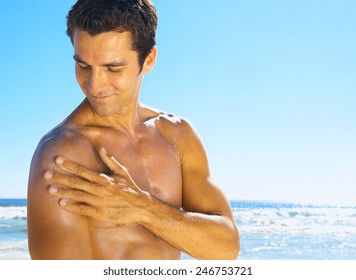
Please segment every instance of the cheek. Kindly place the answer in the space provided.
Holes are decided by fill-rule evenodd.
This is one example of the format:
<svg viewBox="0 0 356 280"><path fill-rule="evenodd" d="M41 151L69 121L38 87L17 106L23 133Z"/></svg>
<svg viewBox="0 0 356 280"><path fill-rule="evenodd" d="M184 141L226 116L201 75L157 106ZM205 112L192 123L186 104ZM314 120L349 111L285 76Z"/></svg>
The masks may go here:
<svg viewBox="0 0 356 280"><path fill-rule="evenodd" d="M113 75L107 79L109 85L114 88L123 91L129 87L130 83L130 79L125 75L120 75L115 74L117 75Z"/></svg>
<svg viewBox="0 0 356 280"><path fill-rule="evenodd" d="M84 80L85 82L85 77L82 72L76 69L75 68L75 73L77 82L81 85L83 82Z"/></svg>
<svg viewBox="0 0 356 280"><path fill-rule="evenodd" d="M75 73L77 82L80 87L85 94L86 94L86 91L87 87L86 87L88 79L86 74L81 71L76 69Z"/></svg>

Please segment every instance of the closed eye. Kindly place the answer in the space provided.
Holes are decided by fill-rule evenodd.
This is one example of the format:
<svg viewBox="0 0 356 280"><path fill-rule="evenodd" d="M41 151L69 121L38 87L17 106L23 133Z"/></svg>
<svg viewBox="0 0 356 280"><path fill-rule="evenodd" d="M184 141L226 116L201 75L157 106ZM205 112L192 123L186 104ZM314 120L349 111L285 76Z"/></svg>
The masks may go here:
<svg viewBox="0 0 356 280"><path fill-rule="evenodd" d="M75 63L80 67L78 68L80 68L84 70L89 70L91 67L89 65L78 62Z"/></svg>
<svg viewBox="0 0 356 280"><path fill-rule="evenodd" d="M107 70L110 72L114 73L118 73L122 71L122 67L108 66L107 65Z"/></svg>

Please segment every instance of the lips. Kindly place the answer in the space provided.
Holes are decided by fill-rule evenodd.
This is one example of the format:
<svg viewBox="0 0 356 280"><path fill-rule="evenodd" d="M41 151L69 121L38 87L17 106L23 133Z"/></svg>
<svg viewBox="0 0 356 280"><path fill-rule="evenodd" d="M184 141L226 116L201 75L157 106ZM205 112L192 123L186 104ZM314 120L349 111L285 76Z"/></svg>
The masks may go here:
<svg viewBox="0 0 356 280"><path fill-rule="evenodd" d="M111 96L113 95L104 95L100 96L102 95L98 96L92 95L93 98L106 98Z"/></svg>
<svg viewBox="0 0 356 280"><path fill-rule="evenodd" d="M90 98L91 98L98 101L104 101L108 99L114 95L97 96L91 95Z"/></svg>

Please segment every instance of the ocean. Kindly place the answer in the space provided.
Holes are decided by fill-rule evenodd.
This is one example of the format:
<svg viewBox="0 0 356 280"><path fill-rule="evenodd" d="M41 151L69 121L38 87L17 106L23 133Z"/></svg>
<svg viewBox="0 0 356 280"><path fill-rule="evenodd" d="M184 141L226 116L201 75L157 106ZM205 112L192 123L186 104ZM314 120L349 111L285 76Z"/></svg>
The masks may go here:
<svg viewBox="0 0 356 280"><path fill-rule="evenodd" d="M26 199L0 199L0 259L5 260L23 259L25 260L30 258L28 253L27 234L27 223L26 219L27 215L26 210L26 206L27 204Z"/></svg>
<svg viewBox="0 0 356 280"><path fill-rule="evenodd" d="M240 232L241 249L238 259L245 260L356 260L356 207L349 207L322 205L285 203L253 201L230 201L234 214L235 220ZM26 209L26 199L0 199L0 259L4 260L19 259L29 259L27 240ZM192 258L184 254L183 259L187 260Z"/></svg>

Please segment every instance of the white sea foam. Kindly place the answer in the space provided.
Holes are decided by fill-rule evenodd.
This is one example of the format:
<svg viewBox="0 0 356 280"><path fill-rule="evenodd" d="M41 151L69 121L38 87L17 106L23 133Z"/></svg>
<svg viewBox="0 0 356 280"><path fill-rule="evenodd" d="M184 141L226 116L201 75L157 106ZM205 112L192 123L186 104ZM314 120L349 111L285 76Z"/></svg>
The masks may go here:
<svg viewBox="0 0 356 280"><path fill-rule="evenodd" d="M5 229L3 228L7 229L12 227L10 225L0 224L0 229Z"/></svg>
<svg viewBox="0 0 356 280"><path fill-rule="evenodd" d="M0 207L0 219L26 219L27 217L27 213L26 206L16 207L12 207L12 206L10 207Z"/></svg>
<svg viewBox="0 0 356 280"><path fill-rule="evenodd" d="M335 235L356 234L356 209L350 208L306 208L262 209L234 209L234 215L237 223L241 231L247 234L255 233L266 234L277 233L300 234L326 234Z"/></svg>
<svg viewBox="0 0 356 280"><path fill-rule="evenodd" d="M20 260L21 259L25 260L30 258L28 251L28 245L27 238L25 241L24 239L18 240L1 240L0 238L0 259L3 260L9 260L16 259Z"/></svg>

